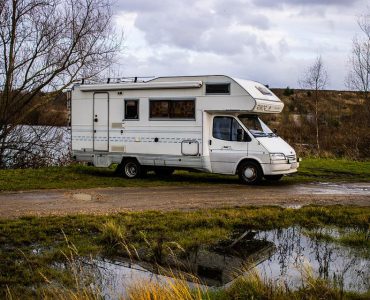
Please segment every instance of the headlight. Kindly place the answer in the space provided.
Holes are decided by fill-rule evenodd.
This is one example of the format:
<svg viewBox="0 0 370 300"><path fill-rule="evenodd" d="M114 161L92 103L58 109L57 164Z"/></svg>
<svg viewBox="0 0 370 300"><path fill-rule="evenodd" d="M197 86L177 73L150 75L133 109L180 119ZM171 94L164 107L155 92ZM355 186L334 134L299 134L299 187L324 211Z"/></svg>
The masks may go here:
<svg viewBox="0 0 370 300"><path fill-rule="evenodd" d="M270 155L270 159L275 161L276 160L286 160L286 158L284 154L282 153L271 153Z"/></svg>

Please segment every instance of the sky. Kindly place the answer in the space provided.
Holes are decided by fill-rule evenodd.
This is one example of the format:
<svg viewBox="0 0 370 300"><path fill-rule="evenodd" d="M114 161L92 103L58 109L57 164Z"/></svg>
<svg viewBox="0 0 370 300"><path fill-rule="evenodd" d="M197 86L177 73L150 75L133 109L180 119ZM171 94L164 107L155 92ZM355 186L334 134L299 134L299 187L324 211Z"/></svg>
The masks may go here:
<svg viewBox="0 0 370 300"><path fill-rule="evenodd" d="M118 67L109 75L113 77L130 76L164 76L221 74L258 81L271 87L284 87L299 88L299 81L317 56L321 55L329 77L327 89L346 89L345 79L349 66L348 62L354 36L360 33L357 23L357 18L369 9L369 1L357 0L175 0L116 0L114 20L119 30L123 30L124 37L123 46L118 58Z"/></svg>

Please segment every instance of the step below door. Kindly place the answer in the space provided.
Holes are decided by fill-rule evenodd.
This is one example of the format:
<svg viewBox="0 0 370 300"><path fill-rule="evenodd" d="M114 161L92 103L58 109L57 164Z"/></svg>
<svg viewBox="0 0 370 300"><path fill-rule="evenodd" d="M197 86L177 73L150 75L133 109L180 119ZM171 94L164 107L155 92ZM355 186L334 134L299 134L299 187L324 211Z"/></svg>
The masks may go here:
<svg viewBox="0 0 370 300"><path fill-rule="evenodd" d="M94 141L93 145L94 151L109 151L109 95L106 91L101 93L94 93L93 104L93 141Z"/></svg>

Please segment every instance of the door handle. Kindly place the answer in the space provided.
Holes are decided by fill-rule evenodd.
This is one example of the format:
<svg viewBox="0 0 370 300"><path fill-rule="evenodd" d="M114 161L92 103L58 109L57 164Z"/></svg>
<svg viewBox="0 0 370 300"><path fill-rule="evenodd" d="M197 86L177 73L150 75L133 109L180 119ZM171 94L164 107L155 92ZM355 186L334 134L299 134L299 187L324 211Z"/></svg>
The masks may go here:
<svg viewBox="0 0 370 300"><path fill-rule="evenodd" d="M231 146L223 146L224 149L231 149Z"/></svg>

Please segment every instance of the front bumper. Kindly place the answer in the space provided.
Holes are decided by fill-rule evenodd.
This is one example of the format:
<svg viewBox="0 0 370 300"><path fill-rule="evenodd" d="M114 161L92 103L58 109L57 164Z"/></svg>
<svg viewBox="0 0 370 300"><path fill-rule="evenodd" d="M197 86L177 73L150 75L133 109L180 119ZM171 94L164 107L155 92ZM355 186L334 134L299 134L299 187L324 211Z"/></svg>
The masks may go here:
<svg viewBox="0 0 370 300"><path fill-rule="evenodd" d="M290 159L279 161L273 161L269 164L263 164L262 166L264 175L282 175L294 173L298 171L300 158L296 158L298 159Z"/></svg>

